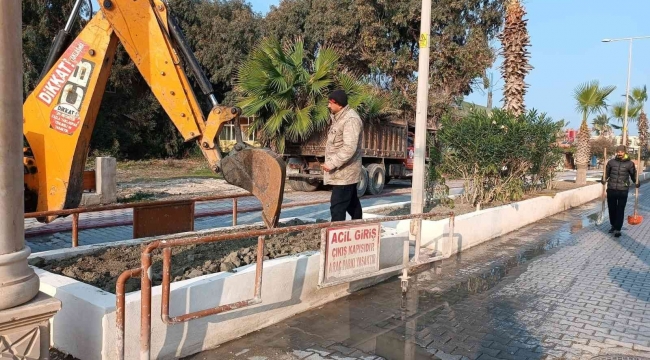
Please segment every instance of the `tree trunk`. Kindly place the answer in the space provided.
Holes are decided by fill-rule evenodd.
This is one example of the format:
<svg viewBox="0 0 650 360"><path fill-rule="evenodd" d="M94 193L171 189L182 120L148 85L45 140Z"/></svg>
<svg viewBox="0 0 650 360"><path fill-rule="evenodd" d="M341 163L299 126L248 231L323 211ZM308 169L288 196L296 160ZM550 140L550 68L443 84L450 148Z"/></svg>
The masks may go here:
<svg viewBox="0 0 650 360"><path fill-rule="evenodd" d="M576 184L579 185L586 185L587 165L582 165L578 164L577 167Z"/></svg>
<svg viewBox="0 0 650 360"><path fill-rule="evenodd" d="M487 95L487 108L489 112L492 109L493 95L492 91L489 91Z"/></svg>

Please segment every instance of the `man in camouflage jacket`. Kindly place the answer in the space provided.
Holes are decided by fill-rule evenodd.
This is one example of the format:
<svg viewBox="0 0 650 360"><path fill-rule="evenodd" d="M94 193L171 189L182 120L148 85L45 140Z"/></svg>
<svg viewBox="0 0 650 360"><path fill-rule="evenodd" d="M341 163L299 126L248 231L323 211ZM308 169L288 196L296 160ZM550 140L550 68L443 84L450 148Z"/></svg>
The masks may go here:
<svg viewBox="0 0 650 360"><path fill-rule="evenodd" d="M353 219L362 219L362 208L357 193L357 185L361 176L362 166L361 145L363 124L356 111L348 106L347 95L341 89L330 93L328 107L331 113L331 123L328 133L325 155L325 162L322 166L324 173L324 183L332 186L331 205L330 209L332 221L345 221L347 211Z"/></svg>

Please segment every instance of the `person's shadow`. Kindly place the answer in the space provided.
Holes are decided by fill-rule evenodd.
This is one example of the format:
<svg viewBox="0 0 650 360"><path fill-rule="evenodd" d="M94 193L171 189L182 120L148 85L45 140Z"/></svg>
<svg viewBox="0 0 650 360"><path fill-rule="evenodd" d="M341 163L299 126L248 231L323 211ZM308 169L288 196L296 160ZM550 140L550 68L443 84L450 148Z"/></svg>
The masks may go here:
<svg viewBox="0 0 650 360"><path fill-rule="evenodd" d="M638 270L627 267L617 266L612 267L608 272L609 278L621 288L638 299L646 302L650 302L650 286L645 285L650 281L650 248L627 234L623 233L621 237L616 240L619 244L636 257L638 261L628 262L631 266L640 265ZM645 270L639 269L645 267Z"/></svg>

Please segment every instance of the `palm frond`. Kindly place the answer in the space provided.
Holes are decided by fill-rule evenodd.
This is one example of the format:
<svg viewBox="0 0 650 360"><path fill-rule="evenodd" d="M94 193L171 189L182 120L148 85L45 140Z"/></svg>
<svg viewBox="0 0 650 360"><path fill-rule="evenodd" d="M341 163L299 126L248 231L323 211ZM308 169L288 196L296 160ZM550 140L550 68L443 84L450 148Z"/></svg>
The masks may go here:
<svg viewBox="0 0 650 360"><path fill-rule="evenodd" d="M281 43L273 38L266 38L261 40L245 60L239 64L235 83L237 102L247 116L256 116L253 126L263 139L283 151L285 141L306 141L314 132L323 130L329 122L330 117L327 98L328 92L334 89L343 89L348 95L349 105L359 110L361 116L370 121L382 120L389 116L390 102L374 89L349 72L339 70L339 56L333 49L321 48L313 57L305 51L302 39Z"/></svg>
<svg viewBox="0 0 650 360"><path fill-rule="evenodd" d="M284 109L286 110L281 110L269 117L264 126L263 130L270 136L277 134L281 134L282 132L281 130L284 124L292 114L292 110L288 110Z"/></svg>
<svg viewBox="0 0 650 360"><path fill-rule="evenodd" d="M637 87L632 90L632 92L631 96L635 101L643 104L644 103L648 100L648 95L646 86L645 85L642 87Z"/></svg>
<svg viewBox="0 0 650 360"><path fill-rule="evenodd" d="M574 91L574 97L576 101L576 110L588 116L589 114L602 111L607 108L606 98L615 90L616 86L608 86L600 87L598 81L594 80L579 85Z"/></svg>
<svg viewBox="0 0 650 360"><path fill-rule="evenodd" d="M291 141L296 141L307 140L311 134L313 129L313 123L310 114L314 106L308 106L302 109L296 110L295 117L291 123L287 128L286 135L287 133L287 138Z"/></svg>

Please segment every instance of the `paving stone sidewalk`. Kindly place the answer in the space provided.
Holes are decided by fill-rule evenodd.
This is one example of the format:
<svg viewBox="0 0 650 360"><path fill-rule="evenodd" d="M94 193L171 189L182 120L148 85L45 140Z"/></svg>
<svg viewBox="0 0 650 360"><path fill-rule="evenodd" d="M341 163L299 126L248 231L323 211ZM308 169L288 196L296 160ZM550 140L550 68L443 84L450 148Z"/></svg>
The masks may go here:
<svg viewBox="0 0 650 360"><path fill-rule="evenodd" d="M439 271L431 269L413 276L408 294L402 297L398 278L364 290L314 310L297 315L285 321L187 359L246 359L250 360L281 359L519 359L591 359L599 355L628 355L627 359L650 358L650 185L642 185L639 211L646 219L640 226L625 225L622 237L617 239L608 233L608 218L601 227L594 224L600 205L597 201L549 218L444 261ZM631 192L627 212L631 213L634 200Z"/></svg>

